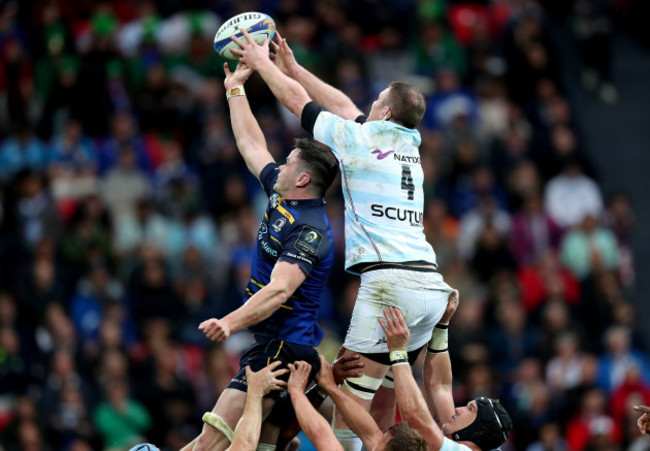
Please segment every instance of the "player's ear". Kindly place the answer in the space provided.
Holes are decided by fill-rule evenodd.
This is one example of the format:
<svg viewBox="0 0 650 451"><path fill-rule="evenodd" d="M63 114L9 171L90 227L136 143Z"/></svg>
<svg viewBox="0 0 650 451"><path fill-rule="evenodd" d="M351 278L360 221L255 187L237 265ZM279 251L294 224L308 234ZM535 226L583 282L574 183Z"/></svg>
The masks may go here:
<svg viewBox="0 0 650 451"><path fill-rule="evenodd" d="M296 183L296 187L302 187L300 188L307 186L311 180L311 176L306 172L301 172Z"/></svg>

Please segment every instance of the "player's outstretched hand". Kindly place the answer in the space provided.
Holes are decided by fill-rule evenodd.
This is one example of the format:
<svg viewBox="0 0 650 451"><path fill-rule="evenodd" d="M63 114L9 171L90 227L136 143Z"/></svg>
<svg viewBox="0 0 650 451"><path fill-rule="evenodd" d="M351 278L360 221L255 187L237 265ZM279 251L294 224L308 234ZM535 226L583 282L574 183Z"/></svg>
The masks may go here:
<svg viewBox="0 0 650 451"><path fill-rule="evenodd" d="M363 373L362 369L365 365L360 360L360 354L345 354L335 360L332 365L333 376L337 385L340 385L345 379L355 377L361 377Z"/></svg>
<svg viewBox="0 0 650 451"><path fill-rule="evenodd" d="M230 36L232 40L237 43L240 48L232 48L231 51L234 54L240 56L239 61L245 64L250 68L254 70L259 70L260 66L266 63L271 63L269 55L269 39L267 39L260 45L254 42L246 30L242 28L240 30L246 39L243 40L234 35Z"/></svg>
<svg viewBox="0 0 650 451"><path fill-rule="evenodd" d="M646 434L646 433L650 432L650 407L641 405L632 406L635 411L643 413L643 415L638 419L637 424L642 434Z"/></svg>
<svg viewBox="0 0 650 451"><path fill-rule="evenodd" d="M293 364L289 364L288 366L291 374L289 378L287 387L289 391L294 390L303 394L305 390L309 380L309 376L311 372L311 365L304 361L298 361Z"/></svg>
<svg viewBox="0 0 650 451"><path fill-rule="evenodd" d="M287 383L284 381L277 378L285 374L289 371L287 368L277 369L281 364L281 361L277 360L272 363L261 370L257 372L253 372L249 366L246 367L246 377L248 389L265 395L274 390L281 390L285 388Z"/></svg>
<svg viewBox="0 0 650 451"><path fill-rule="evenodd" d="M439 322L439 324L448 324L450 320L456 311L459 304L459 294L457 290L453 290L449 296L447 308Z"/></svg>
<svg viewBox="0 0 650 451"><path fill-rule="evenodd" d="M319 387L329 392L329 390L334 389L338 386L337 385L334 379L331 365L330 364L323 355L319 355L321 367L319 371L316 376L316 381Z"/></svg>
<svg viewBox="0 0 650 451"><path fill-rule="evenodd" d="M294 75L298 67L298 63L295 59L293 52L287 43L286 39L282 38L276 30L271 46L275 50L275 54L271 53L271 58L280 70L291 78L295 78Z"/></svg>
<svg viewBox="0 0 650 451"><path fill-rule="evenodd" d="M252 73L254 71L245 64L240 61L237 66L235 72L230 72L229 68L228 63L224 63L224 71L226 75L224 82L224 86L226 90L228 90L236 86L244 84Z"/></svg>
<svg viewBox="0 0 650 451"><path fill-rule="evenodd" d="M380 317L378 320L387 337L387 345L390 351L397 350L405 350L407 349L410 333L409 329L399 309L394 307L390 307L384 310L385 321Z"/></svg>
<svg viewBox="0 0 650 451"><path fill-rule="evenodd" d="M227 324L222 320L212 318L203 322L199 326L199 330L201 330L207 338L214 342L218 342L225 341L230 335L230 329Z"/></svg>

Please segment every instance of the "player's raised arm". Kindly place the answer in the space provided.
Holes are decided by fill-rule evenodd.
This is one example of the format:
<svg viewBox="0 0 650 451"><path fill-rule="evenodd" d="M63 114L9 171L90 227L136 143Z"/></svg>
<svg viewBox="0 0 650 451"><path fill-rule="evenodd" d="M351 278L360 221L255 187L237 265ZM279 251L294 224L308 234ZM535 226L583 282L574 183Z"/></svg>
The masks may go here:
<svg viewBox="0 0 650 451"><path fill-rule="evenodd" d="M424 379L426 399L432 416L437 420L444 421L454 415L455 407L452 390L453 377L451 363L448 350L448 332L449 322L458 307L459 302L458 291L453 291L450 295L446 311L438 324L434 328L431 341L428 345L424 366Z"/></svg>
<svg viewBox="0 0 650 451"><path fill-rule="evenodd" d="M300 426L314 446L318 449L337 451L343 449L337 440L331 428L325 419L318 412L311 403L305 394L305 390L311 369L311 365L303 361L299 361L294 364L289 364L291 374L288 383L288 391Z"/></svg>
<svg viewBox="0 0 650 451"><path fill-rule="evenodd" d="M412 374L406 350L409 338L409 330L401 313L398 309L392 307L384 311L385 320L379 319L380 324L386 335L388 348L389 348L397 400L401 413L409 426L419 432L424 438L431 449L439 449L443 445L444 435L434 422L423 396Z"/></svg>
<svg viewBox="0 0 650 451"><path fill-rule="evenodd" d="M237 146L249 170L258 178L263 168L270 163L274 162L273 158L268 151L264 135L251 110L243 85L253 71L240 61L235 71L231 73L226 62L224 66L226 77L224 84L227 95L227 100L230 110L231 123Z"/></svg>
<svg viewBox="0 0 650 451"><path fill-rule="evenodd" d="M331 112L345 119L354 119L363 114L346 94L334 87L326 83L300 65L295 59L292 51L286 41L276 32L274 38L274 42L271 43L276 52L274 57L276 64L281 71L301 84L305 89L311 99Z"/></svg>
<svg viewBox="0 0 650 451"><path fill-rule="evenodd" d="M352 429L361 439L367 450L373 450L382 440L384 435L370 415L363 407L358 404L349 396L343 393L338 387L334 379L332 368L325 358L321 354L320 358L321 364L321 368L317 376L317 382L319 386L328 393Z"/></svg>
<svg viewBox="0 0 650 451"><path fill-rule="evenodd" d="M240 56L240 62L242 62L252 69L258 71L277 99L300 119L305 105L312 101L307 92L300 84L283 73L269 58L269 41L267 38L262 45L256 44L248 34L246 30L242 29L241 31L246 38L246 42L234 36L230 37L240 46L240 49L233 48L231 52Z"/></svg>

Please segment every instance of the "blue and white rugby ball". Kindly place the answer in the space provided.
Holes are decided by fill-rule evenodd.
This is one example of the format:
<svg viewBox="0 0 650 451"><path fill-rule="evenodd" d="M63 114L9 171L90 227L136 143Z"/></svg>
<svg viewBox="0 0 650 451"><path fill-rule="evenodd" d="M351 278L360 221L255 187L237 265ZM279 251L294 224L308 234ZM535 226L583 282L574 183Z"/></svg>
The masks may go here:
<svg viewBox="0 0 650 451"><path fill-rule="evenodd" d="M144 444L139 444L131 448L129 451L160 451L158 447L154 445L147 443L142 443Z"/></svg>
<svg viewBox="0 0 650 451"><path fill-rule="evenodd" d="M231 53L231 48L240 48L231 38L233 35L241 39L246 40L240 30L245 29L254 41L258 44L262 44L266 38L272 40L276 29L274 20L266 14L257 12L248 12L240 14L229 19L220 27L215 36L214 41L214 48L217 53L224 58L232 60L236 60L240 57Z"/></svg>

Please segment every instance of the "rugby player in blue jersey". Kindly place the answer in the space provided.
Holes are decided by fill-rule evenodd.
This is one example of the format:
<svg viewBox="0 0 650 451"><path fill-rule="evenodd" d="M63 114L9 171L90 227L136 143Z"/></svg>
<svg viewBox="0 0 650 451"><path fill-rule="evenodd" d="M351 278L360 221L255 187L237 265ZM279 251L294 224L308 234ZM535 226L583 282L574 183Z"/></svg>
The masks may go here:
<svg viewBox="0 0 650 451"><path fill-rule="evenodd" d="M342 389L366 409L370 408L375 393L382 384L390 386L389 356L385 335L377 321L383 309L392 306L401 308L411 332L407 350L411 363L426 345L434 352L445 345L446 329L441 325L439 333L433 334L451 298L457 295L436 270L436 255L423 234L424 178L419 152L421 138L417 129L425 110L424 98L419 91L407 83L393 81L378 97L366 117L347 96L298 65L285 41L278 37L274 64L269 58L269 41L257 46L243 29L247 41L233 37L241 49L231 50L246 64L260 74L278 100L299 118L304 129L331 148L339 163L345 204L346 271L361 275L361 284L344 344L347 353L359 353L365 369L361 377L347 378ZM362 443L340 415L335 415L333 425L337 436L346 449L360 449ZM393 409L383 409L389 416Z"/></svg>
<svg viewBox="0 0 650 451"><path fill-rule="evenodd" d="M243 85L253 71L241 64L232 74L225 65L226 76L225 83L232 126L238 148L250 171L258 177L270 201L258 231L255 252L243 305L223 318L212 318L201 323L199 327L210 340L217 342L225 340L233 333L247 329L255 335L255 343L245 351L240 360L240 370L221 395L213 411L203 415L204 425L201 435L183 449L208 450L225 450L245 406L247 385L245 368L249 366L254 371L259 371L275 360L281 360L284 364L300 360L308 361L316 372L319 366L319 357L314 348L320 343L323 333L317 322L320 300L334 257L333 242L323 197L338 171L337 162L329 149L311 139L298 139L285 164L278 166L267 149L264 136L251 111ZM275 390L263 401L264 415L268 414L279 394Z"/></svg>

